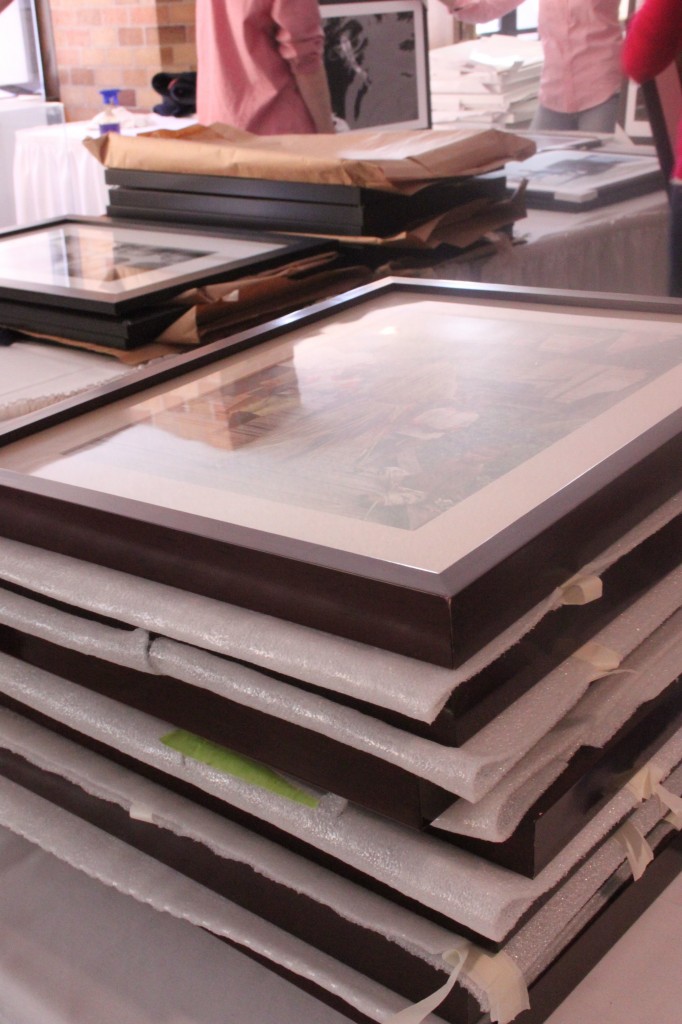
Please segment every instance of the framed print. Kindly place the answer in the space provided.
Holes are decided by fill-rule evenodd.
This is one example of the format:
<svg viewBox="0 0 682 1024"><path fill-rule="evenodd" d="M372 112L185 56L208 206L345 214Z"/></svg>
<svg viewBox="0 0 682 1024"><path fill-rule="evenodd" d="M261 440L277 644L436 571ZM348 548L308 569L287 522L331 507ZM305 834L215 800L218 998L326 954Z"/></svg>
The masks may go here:
<svg viewBox="0 0 682 1024"><path fill-rule="evenodd" d="M66 217L0 233L0 299L89 312L115 317L155 304L188 287L250 269L263 269L293 252L307 249L310 244L272 235L218 231L207 234L187 228L170 228L132 222L123 223L103 218Z"/></svg>
<svg viewBox="0 0 682 1024"><path fill-rule="evenodd" d="M338 130L378 127L385 129L429 128L431 124L428 73L428 50L425 7L422 0L351 0L339 3L327 3L323 1L320 7L325 38L324 58Z"/></svg>
<svg viewBox="0 0 682 1024"><path fill-rule="evenodd" d="M565 211L587 210L662 188L664 184L658 160L653 156L632 155L601 150L543 151L522 162L509 162L506 166L508 186L516 189L524 179L527 183L525 195L527 205L531 207Z"/></svg>
<svg viewBox="0 0 682 1024"><path fill-rule="evenodd" d="M457 663L519 616L680 487L682 408L682 331L679 302L387 279L213 344L7 428L0 435L0 534L95 561L354 639L445 665Z"/></svg>

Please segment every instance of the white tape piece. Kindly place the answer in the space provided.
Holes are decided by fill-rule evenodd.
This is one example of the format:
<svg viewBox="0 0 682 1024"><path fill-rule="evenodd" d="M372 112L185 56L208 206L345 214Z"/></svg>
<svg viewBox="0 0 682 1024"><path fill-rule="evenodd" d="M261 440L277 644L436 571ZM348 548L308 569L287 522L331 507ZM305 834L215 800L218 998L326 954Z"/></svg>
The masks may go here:
<svg viewBox="0 0 682 1024"><path fill-rule="evenodd" d="M665 821L678 831L682 831L682 814L676 814L672 812L666 816Z"/></svg>
<svg viewBox="0 0 682 1024"><path fill-rule="evenodd" d="M562 596L562 605L584 605L601 598L603 593L603 584L600 576L592 575L591 576L577 577L570 580L560 588Z"/></svg>
<svg viewBox="0 0 682 1024"><path fill-rule="evenodd" d="M429 996L395 1014L388 1019L384 1024L419 1024L440 1005L454 987L458 979L470 948L469 944L463 942L462 946L445 952L442 957L446 963L452 967L452 971L446 983Z"/></svg>
<svg viewBox="0 0 682 1024"><path fill-rule="evenodd" d="M517 964L503 951L491 955L473 945L465 962L464 973L488 995L490 1020L499 1024L508 1024L523 1011L530 1008L529 994L525 980Z"/></svg>
<svg viewBox="0 0 682 1024"><path fill-rule="evenodd" d="M633 877L635 881L642 877L646 868L654 860L654 854L649 844L632 823L628 821L614 834L624 849Z"/></svg>
<svg viewBox="0 0 682 1024"><path fill-rule="evenodd" d="M640 803L646 800L653 796L656 791L656 787L660 785L663 775L662 771L653 764L646 764L630 779L625 788L631 792Z"/></svg>
<svg viewBox="0 0 682 1024"><path fill-rule="evenodd" d="M150 823L154 823L154 818L152 810L145 806L137 804L131 804L129 811L129 816L131 819Z"/></svg>
<svg viewBox="0 0 682 1024"><path fill-rule="evenodd" d="M659 783L655 789L655 794L659 799L670 811L673 818L678 819L682 822L682 797L675 794Z"/></svg>
<svg viewBox="0 0 682 1024"><path fill-rule="evenodd" d="M682 797L678 796L669 790L662 784L663 772L654 764L646 764L628 783L626 788L631 791L637 800L641 802L655 796L659 799L664 806L668 808L674 818L682 818Z"/></svg>
<svg viewBox="0 0 682 1024"><path fill-rule="evenodd" d="M617 652L607 646L591 641L581 647L573 653L572 657L587 663L591 665L600 672L605 674L617 670L621 664L621 659Z"/></svg>

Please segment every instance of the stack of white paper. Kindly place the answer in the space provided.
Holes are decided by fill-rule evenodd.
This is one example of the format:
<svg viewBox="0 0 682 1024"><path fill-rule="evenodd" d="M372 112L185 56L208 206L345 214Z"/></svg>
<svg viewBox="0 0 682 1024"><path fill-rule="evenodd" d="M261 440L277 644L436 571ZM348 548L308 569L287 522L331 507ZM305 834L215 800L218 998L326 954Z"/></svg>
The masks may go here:
<svg viewBox="0 0 682 1024"><path fill-rule="evenodd" d="M536 107L543 57L542 44L536 40L499 35L435 49L430 54L430 84L433 125L437 127L458 122L475 123L493 127L522 126L529 123Z"/></svg>

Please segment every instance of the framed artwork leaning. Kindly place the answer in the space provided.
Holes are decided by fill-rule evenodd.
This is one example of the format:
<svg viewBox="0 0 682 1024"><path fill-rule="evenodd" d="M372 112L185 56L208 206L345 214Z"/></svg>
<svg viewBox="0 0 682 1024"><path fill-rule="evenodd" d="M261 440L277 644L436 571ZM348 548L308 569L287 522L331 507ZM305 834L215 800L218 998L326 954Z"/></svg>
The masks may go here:
<svg viewBox="0 0 682 1024"><path fill-rule="evenodd" d="M322 0L320 10L325 37L324 59L334 112L340 130L379 127L383 129L408 129L431 127L426 10L422 0L349 0L331 3Z"/></svg>
<svg viewBox="0 0 682 1024"><path fill-rule="evenodd" d="M676 301L386 279L210 345L10 425L0 432L0 534L111 567L438 664L455 666L500 632L671 495L682 485L682 306Z"/></svg>

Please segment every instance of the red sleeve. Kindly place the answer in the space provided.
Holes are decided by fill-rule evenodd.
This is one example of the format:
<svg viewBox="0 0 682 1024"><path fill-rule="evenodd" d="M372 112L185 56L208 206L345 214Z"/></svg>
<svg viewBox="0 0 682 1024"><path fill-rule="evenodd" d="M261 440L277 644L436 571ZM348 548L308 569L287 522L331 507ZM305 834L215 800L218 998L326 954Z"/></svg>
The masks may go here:
<svg viewBox="0 0 682 1024"><path fill-rule="evenodd" d="M629 25L622 52L622 64L624 72L637 82L643 82L656 76L674 60L682 44L682 0L645 0L643 6L636 12Z"/></svg>

